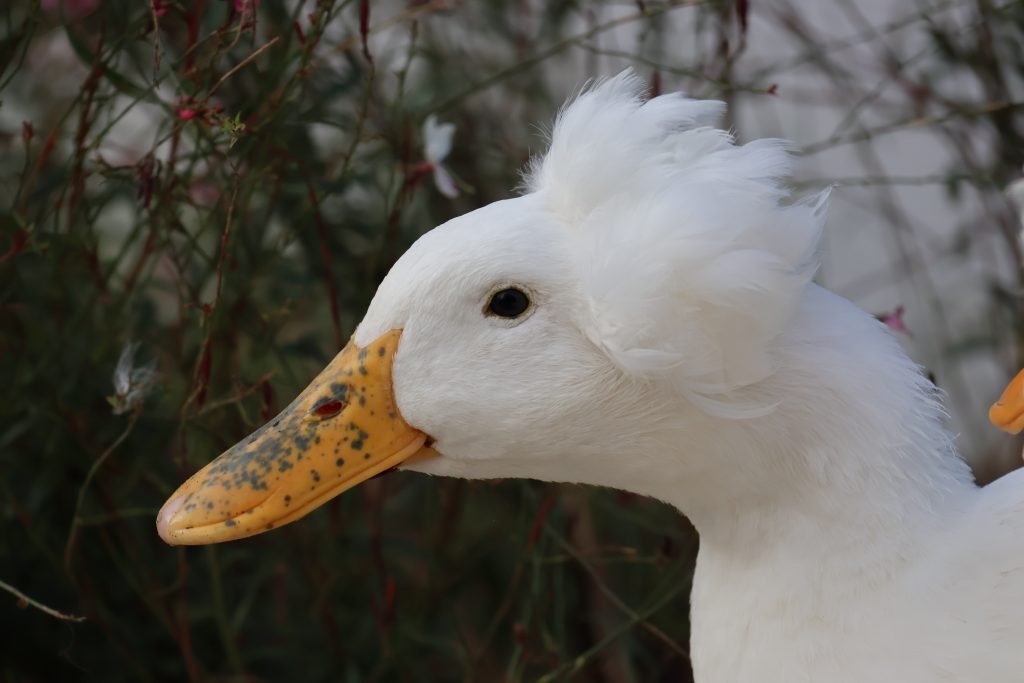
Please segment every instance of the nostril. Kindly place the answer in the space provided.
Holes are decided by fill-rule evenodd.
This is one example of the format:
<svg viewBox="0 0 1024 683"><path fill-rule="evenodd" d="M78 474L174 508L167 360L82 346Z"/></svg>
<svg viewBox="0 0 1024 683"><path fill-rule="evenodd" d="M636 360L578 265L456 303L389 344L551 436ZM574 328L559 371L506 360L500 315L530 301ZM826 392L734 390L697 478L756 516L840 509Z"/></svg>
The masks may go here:
<svg viewBox="0 0 1024 683"><path fill-rule="evenodd" d="M333 417L340 413L345 406L345 402L338 400L322 399L313 408L310 413L320 419L325 419Z"/></svg>

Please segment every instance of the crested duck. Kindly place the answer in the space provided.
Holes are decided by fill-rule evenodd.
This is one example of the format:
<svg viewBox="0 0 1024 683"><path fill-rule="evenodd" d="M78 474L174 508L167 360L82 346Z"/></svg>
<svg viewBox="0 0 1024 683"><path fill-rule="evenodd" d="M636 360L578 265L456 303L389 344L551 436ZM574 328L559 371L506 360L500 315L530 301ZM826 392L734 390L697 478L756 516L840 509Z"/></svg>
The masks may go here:
<svg viewBox="0 0 1024 683"><path fill-rule="evenodd" d="M159 535L170 544L204 544L246 537L300 519L332 496L390 467L464 478L519 477L613 487L668 501L691 519L701 539L691 598L693 667L697 683L1019 682L1024 676L1024 477L1017 472L979 488L944 426L938 393L880 321L813 282L828 193L794 201L786 190L794 160L782 140L759 140L740 145L716 125L724 105L673 94L644 99L640 80L627 71L584 91L560 113L546 153L529 167L525 194L480 208L426 233L401 257L380 286L350 343L279 416L196 473L164 504L157 521Z"/></svg>

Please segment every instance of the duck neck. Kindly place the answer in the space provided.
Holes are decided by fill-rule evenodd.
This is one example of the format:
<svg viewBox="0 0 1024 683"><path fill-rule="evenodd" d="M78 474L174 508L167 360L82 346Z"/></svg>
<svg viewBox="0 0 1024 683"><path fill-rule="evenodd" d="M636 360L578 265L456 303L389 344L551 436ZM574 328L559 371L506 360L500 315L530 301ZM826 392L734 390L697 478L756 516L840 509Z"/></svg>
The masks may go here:
<svg viewBox="0 0 1024 683"><path fill-rule="evenodd" d="M977 488L941 422L942 412L932 387L883 326L845 300L816 287L810 287L789 331L779 340L778 371L756 391L778 408L765 417L743 420L713 418L695 433L693 424L679 425L687 440L675 457L708 464L674 480L667 478L648 493L672 503L691 519L701 536L701 562L764 573L765 567L776 565L791 573L797 564L807 572L836 581L855 576L862 580L891 574L899 563L910 561L926 546L930 530L938 530Z"/></svg>

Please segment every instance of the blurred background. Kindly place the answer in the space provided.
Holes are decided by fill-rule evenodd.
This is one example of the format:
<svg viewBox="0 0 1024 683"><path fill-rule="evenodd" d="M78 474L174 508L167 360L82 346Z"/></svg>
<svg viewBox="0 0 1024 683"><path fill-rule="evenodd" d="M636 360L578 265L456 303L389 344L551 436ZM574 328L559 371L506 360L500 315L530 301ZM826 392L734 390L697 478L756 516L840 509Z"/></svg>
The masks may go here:
<svg viewBox="0 0 1024 683"><path fill-rule="evenodd" d="M156 509L186 476L278 412L343 345L388 267L420 234L452 217L513 194L525 161L544 148L543 132L562 102L587 80L632 66L656 93L676 90L725 100L739 140L776 135L794 140L803 157L795 193L836 184L820 281L884 319L945 392L960 447L984 482L1018 465L1022 445L987 425L986 409L1023 362L1019 179L1024 158L1024 2L1000 0L749 0L506 2L323 0L7 0L0 8L0 622L0 677L4 681L688 681L687 594L697 539L685 519L664 505L623 493L518 481L464 482L395 473L353 490L288 529L221 547L165 547L153 531Z"/></svg>

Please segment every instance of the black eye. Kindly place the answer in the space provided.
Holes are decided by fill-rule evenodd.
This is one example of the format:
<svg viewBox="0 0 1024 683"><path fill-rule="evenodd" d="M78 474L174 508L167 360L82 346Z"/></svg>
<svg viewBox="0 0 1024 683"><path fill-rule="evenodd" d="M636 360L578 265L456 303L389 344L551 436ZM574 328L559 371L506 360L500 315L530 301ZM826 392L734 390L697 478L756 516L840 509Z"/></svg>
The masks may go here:
<svg viewBox="0 0 1024 683"><path fill-rule="evenodd" d="M528 309L530 301L527 295L519 289L512 288L508 288L499 291L493 294L488 304L487 309L492 314L505 318L515 318L520 316Z"/></svg>

